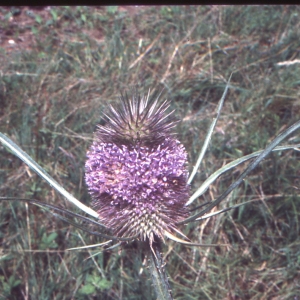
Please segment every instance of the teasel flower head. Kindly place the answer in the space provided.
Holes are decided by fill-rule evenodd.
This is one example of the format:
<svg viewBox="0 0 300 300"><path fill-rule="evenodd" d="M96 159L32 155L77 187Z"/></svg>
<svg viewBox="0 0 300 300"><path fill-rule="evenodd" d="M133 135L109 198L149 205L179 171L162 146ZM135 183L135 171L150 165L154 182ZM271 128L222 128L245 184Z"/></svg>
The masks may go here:
<svg viewBox="0 0 300 300"><path fill-rule="evenodd" d="M149 101L149 95L141 96L135 93L130 100L127 95L121 97L121 103L119 107L115 108L111 106L109 113L105 115L106 125L98 127L95 134L94 141L87 153L87 159L85 167L86 173L85 177L88 188L93 200L94 209L98 212L100 221L107 227L112 229L114 234L119 237L130 237L144 241L148 240L151 246L156 237L164 241L164 237L179 231L176 227L176 223L184 220L187 216L187 211L184 205L189 197L190 188L187 182L188 175L187 168L187 154L184 147L174 136L170 130L177 124L171 113L165 113L169 106L169 102L159 103L159 97L154 101Z"/></svg>

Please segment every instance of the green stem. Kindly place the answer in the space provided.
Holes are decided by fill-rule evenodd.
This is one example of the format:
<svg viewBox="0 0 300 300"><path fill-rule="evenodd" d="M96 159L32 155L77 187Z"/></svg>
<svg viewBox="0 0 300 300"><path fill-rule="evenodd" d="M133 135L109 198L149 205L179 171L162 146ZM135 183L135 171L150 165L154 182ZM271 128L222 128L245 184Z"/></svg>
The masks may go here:
<svg viewBox="0 0 300 300"><path fill-rule="evenodd" d="M152 249L148 251L149 263L149 269L152 278L153 284L156 294L158 300L173 300L171 289L168 280L166 272L164 267L165 265L163 258L161 254L161 248L159 243L153 243L152 245Z"/></svg>

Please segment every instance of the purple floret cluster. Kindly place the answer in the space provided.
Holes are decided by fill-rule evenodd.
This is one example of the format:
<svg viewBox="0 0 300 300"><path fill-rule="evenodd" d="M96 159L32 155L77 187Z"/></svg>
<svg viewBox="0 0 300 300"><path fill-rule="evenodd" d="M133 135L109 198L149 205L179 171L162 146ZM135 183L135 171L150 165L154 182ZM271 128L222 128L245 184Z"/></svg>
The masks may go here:
<svg viewBox="0 0 300 300"><path fill-rule="evenodd" d="M181 220L187 214L182 208L187 199L189 191L186 187L186 183L188 174L186 170L186 152L183 146L176 140L170 138L154 149L144 147L132 148L124 145L121 147L111 144L94 142L87 155L88 159L86 165L86 181L90 192L95 200L94 205L99 212L100 218L108 227L117 227L118 231L122 230L124 225L127 221L127 217L140 218L147 217L151 223L151 215L161 215L160 222L160 227L166 227L165 222L170 222L166 212L172 210L172 222ZM132 228L132 230L126 230L128 235L135 234L139 234L140 228ZM175 207L181 208L179 211L174 210ZM144 236L147 230L142 230Z"/></svg>

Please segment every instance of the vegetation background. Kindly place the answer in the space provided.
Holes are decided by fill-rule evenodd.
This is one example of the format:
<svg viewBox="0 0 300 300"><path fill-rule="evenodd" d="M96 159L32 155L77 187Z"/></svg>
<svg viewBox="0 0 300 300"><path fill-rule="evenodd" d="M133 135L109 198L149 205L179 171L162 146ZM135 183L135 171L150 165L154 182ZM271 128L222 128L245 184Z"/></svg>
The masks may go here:
<svg viewBox="0 0 300 300"><path fill-rule="evenodd" d="M0 131L8 135L53 176L62 186L87 205L91 202L84 183L85 154L92 140L94 130L108 104L117 103L120 92L129 91L136 87L142 92L163 90L162 99L169 98L178 118L182 120L176 129L189 154L189 169L193 167L229 76L233 73L229 92L208 152L192 186L194 190L213 172L230 161L261 149L281 131L299 119L300 55L300 6L164 6L146 7L0 7ZM164 255L175 299L300 299L300 249L299 154L296 150L271 154L218 209L253 199L258 201L202 222L181 228L193 242L229 244L225 247L185 247L168 240L164 248ZM136 250L136 245L129 244L121 250L101 252L101 248L67 251L65 249L102 242L98 238L76 229L37 207L18 202L2 201L0 207L0 299L155 299L144 259ZM77 211L15 156L0 145L0 196L32 198ZM216 199L247 165L242 165L220 177L195 205ZM287 143L299 143L299 133L288 139Z"/></svg>

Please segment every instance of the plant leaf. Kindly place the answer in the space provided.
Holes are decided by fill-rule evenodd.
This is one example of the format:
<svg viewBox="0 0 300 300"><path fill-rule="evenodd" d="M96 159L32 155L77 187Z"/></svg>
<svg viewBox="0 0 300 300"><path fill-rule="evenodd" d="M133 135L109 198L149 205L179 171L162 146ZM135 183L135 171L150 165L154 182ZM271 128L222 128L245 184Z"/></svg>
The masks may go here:
<svg viewBox="0 0 300 300"><path fill-rule="evenodd" d="M231 74L227 83L225 89L221 98L219 102L217 110L217 114L210 126L207 134L202 148L195 166L194 167L192 172L188 180L188 184L190 184L194 178L200 165L203 158L205 154L211 138L212 134L220 115L223 105L229 86L232 74Z"/></svg>
<svg viewBox="0 0 300 300"><path fill-rule="evenodd" d="M214 181L221 175L231 169L246 161L255 157L259 155L263 150L260 150L248 155L244 156L229 163L219 169L207 178L197 191L191 196L189 200L185 205L186 206L190 205L193 201L203 194ZM295 149L299 147L300 147L300 143L295 145L287 145L279 146L273 149L272 151L279 151Z"/></svg>
<svg viewBox="0 0 300 300"><path fill-rule="evenodd" d="M86 206L78 200L68 192L56 181L40 166L25 152L17 145L10 139L6 136L0 132L0 140L4 146L8 148L18 157L43 179L47 181L49 185L55 189L61 194L69 201L88 214L98 219L98 213L92 209Z"/></svg>
<svg viewBox="0 0 300 300"><path fill-rule="evenodd" d="M243 173L239 176L237 180L230 185L226 191L210 204L205 209L198 213L176 224L183 224L194 221L208 212L214 207L216 206L231 193L232 189L233 190L242 183L244 178L263 160L264 160L269 153L284 139L289 135L295 131L300 128L300 121L298 121L285 130L276 137L249 165Z"/></svg>

